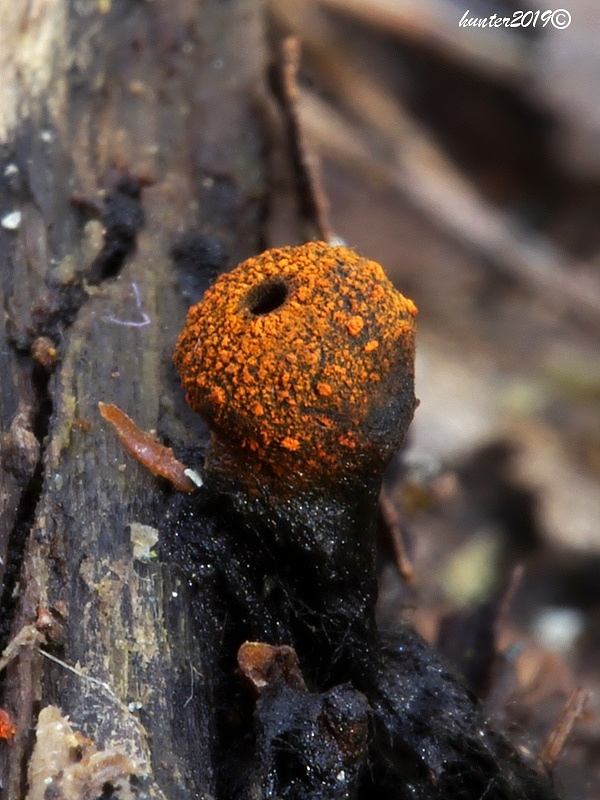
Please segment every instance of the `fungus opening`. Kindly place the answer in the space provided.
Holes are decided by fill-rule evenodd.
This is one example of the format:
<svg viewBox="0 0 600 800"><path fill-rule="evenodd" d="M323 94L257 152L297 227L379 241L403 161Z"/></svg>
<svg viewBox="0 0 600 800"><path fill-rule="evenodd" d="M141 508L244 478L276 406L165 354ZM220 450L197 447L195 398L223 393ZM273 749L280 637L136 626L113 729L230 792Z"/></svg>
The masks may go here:
<svg viewBox="0 0 600 800"><path fill-rule="evenodd" d="M289 293L287 284L281 279L272 279L264 281L251 289L246 296L247 307L252 314L256 316L266 315L276 310L282 306L287 298Z"/></svg>

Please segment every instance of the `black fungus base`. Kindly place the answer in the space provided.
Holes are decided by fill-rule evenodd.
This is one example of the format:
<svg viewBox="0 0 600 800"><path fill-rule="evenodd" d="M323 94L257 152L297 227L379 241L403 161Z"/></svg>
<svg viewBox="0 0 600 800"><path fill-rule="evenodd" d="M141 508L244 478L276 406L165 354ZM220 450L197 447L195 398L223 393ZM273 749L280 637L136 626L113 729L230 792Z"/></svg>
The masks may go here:
<svg viewBox="0 0 600 800"><path fill-rule="evenodd" d="M298 800L341 798L405 800L547 800L557 797L550 780L525 761L507 741L488 726L477 703L433 651L407 625L386 641L375 629L373 613L376 595L372 541L377 491L356 488L336 497L307 496L275 504L249 497L234 487L209 481L196 496L175 498L166 515L162 529L163 558L180 570L191 588L189 596L205 660L200 671L208 685L198 695L214 705L214 746L211 752L219 800L278 798ZM266 687L256 702L237 670L236 652L246 640L294 647L309 692L281 683Z"/></svg>

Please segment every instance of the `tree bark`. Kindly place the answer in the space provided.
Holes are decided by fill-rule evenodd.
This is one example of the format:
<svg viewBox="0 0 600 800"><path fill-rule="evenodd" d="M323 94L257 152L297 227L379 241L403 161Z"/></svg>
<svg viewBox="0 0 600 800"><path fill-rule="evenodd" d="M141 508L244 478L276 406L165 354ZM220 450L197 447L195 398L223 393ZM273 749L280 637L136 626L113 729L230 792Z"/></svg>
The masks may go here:
<svg viewBox="0 0 600 800"><path fill-rule="evenodd" d="M32 732L40 708L53 703L101 749L126 753L138 767L133 796L180 798L211 796L214 786L209 754L210 725L202 702L180 703L182 693L194 694L202 644L193 632L177 577L156 562L134 561L130 528L136 522L154 527L165 489L124 453L116 435L100 420L97 405L100 400L116 403L146 429L157 429L171 440L183 440L197 424L185 407L171 361L172 345L185 317L186 301L168 253L178 235L191 230L217 237L233 263L261 248L266 183L264 113L266 103L263 10L261 0L168 0L140 1L36 0L22 4L1 0L0 11L0 78L7 101L0 109L0 272L3 294L0 371L0 429L4 432L0 476L0 577L2 581L2 647L21 632L20 644L0 677L5 690L0 704L10 712L18 729L11 747L0 741L0 793L11 800L26 796L27 766L34 740ZM129 230L109 226L122 200L137 216ZM52 643L59 664L42 655L34 632ZM120 194L125 177L141 189L141 200ZM108 238L102 242L102 225L86 213L99 202ZM32 357L41 347L48 370L59 360L51 375ZM185 287L188 303L196 299L193 288ZM85 283L95 265L94 286ZM113 205L102 204L102 188Z"/></svg>

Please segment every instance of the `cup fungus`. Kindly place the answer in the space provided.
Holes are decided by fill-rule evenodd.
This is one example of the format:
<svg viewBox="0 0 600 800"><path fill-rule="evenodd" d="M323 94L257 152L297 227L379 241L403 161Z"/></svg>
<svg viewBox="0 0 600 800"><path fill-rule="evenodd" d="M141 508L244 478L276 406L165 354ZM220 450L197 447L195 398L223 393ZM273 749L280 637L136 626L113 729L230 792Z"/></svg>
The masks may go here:
<svg viewBox="0 0 600 800"><path fill-rule="evenodd" d="M174 357L190 406L205 418L216 435L214 450L222 460L225 454L250 462L252 475L291 482L296 486L320 481L335 482L366 470L380 470L400 444L415 408L413 381L415 305L395 289L379 265L347 249L319 242L267 251L221 276L188 315L187 323L178 340Z"/></svg>

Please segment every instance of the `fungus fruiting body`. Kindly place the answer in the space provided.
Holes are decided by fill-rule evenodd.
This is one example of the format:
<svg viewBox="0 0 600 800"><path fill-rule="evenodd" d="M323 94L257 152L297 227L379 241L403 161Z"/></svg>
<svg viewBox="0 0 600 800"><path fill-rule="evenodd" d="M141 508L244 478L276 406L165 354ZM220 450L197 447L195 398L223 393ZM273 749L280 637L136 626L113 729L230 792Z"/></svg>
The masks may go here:
<svg viewBox="0 0 600 800"><path fill-rule="evenodd" d="M221 445L252 461L253 469L265 476L291 476L297 483L332 480L372 465L381 468L400 443L414 410L413 363L415 306L392 286L380 266L343 247L332 247L320 242L271 250L238 266L235 270L220 277L188 315L186 326L178 340L174 358L190 405L208 420Z"/></svg>
<svg viewBox="0 0 600 800"><path fill-rule="evenodd" d="M207 697L219 697L221 714L229 717L240 693L234 679L235 663L261 687L252 720L240 726L218 750L217 794L221 798L275 797L314 800L382 798L386 800L469 800L485 796L491 800L546 800L555 794L486 723L473 700L426 644L405 626L384 646L376 625L375 539L378 495L384 467L401 443L414 411L414 305L392 286L380 266L345 248L312 243L267 251L219 277L189 314L173 355L191 407L205 419L212 431L201 490L170 510L165 525L173 556L183 565L197 591L194 614L201 632ZM279 669L281 655L298 656L298 667ZM272 675L273 652L279 667ZM243 761L250 740L254 748Z"/></svg>
<svg viewBox="0 0 600 800"><path fill-rule="evenodd" d="M296 588L297 600L319 623L313 636L325 654L340 652L340 639L356 626L370 635L375 631L374 610L377 589L374 566L374 530L377 514L377 498L385 465L401 443L414 412L414 343L416 306L393 287L380 266L348 249L318 242L266 251L218 278L188 315L186 325L177 342L174 358L191 407L203 416L214 434L205 464L207 484L227 493L246 526L270 544L282 564L292 559L301 571ZM330 630L321 631L320 620L326 620Z"/></svg>

